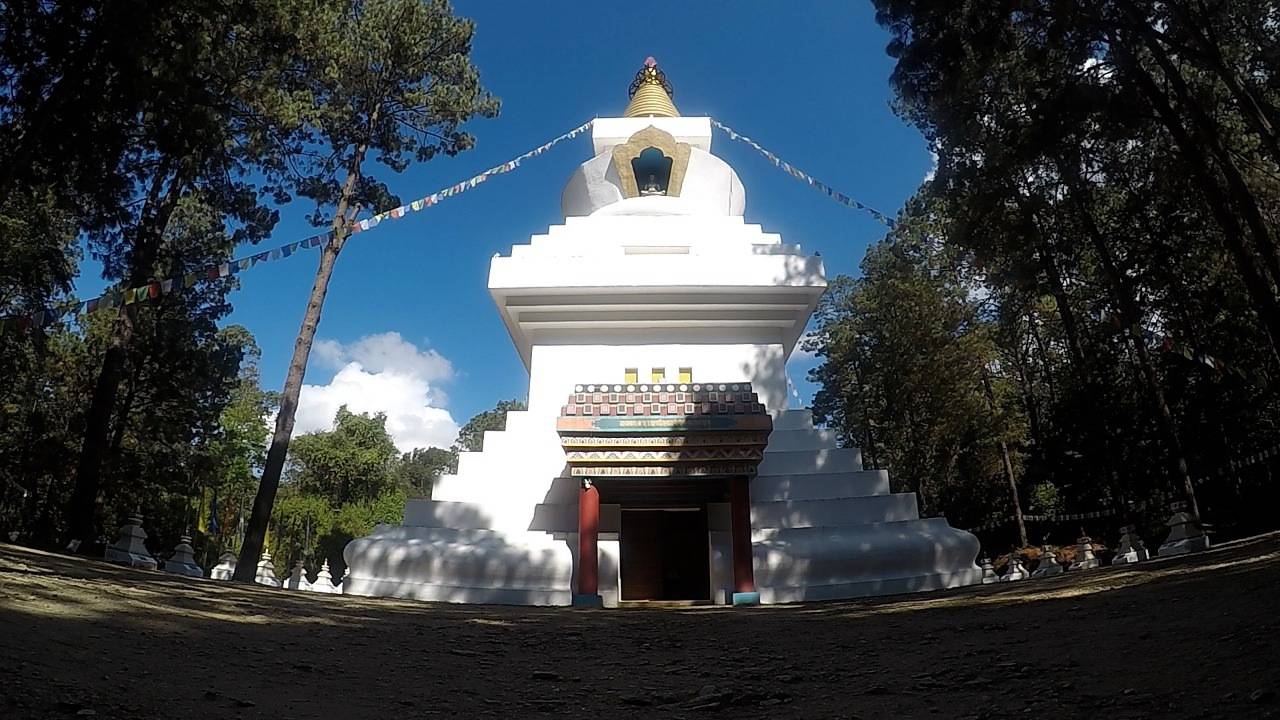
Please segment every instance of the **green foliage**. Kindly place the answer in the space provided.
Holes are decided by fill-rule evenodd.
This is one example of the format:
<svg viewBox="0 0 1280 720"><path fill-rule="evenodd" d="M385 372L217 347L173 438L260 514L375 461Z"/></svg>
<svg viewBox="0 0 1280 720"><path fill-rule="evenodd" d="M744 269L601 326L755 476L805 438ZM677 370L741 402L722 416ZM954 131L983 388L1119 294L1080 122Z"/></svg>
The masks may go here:
<svg viewBox="0 0 1280 720"><path fill-rule="evenodd" d="M306 564L315 566L317 557L322 557L318 551L325 538L332 534L335 524L335 511L327 498L298 492L284 492L278 499L274 509L273 522L275 533L272 537L271 553L280 570L289 570L297 559L302 559Z"/></svg>
<svg viewBox="0 0 1280 720"><path fill-rule="evenodd" d="M496 117L500 104L480 85L479 74L469 59L474 24L455 15L446 0L368 0L360 2L333 2L299 13L301 53L313 67L305 88L312 105L304 114L304 144L317 150L303 154L287 181L299 194L316 202L315 224L329 223L329 211L351 207L383 209L400 204L385 183L362 172L366 155L396 172L403 172L413 160L423 162L441 153L453 155L471 148L475 139L460 126L474 117ZM358 178L354 187L344 187L348 177Z"/></svg>
<svg viewBox="0 0 1280 720"><path fill-rule="evenodd" d="M207 536L206 560L214 560L225 550L238 551L242 516L251 502L256 485L256 477L264 460L268 415L275 409L275 393L264 391L260 385L258 364L260 352L248 331L239 326L230 326L220 331L224 337L244 348L244 356L237 381L220 416L220 431L209 440L205 457L207 461L198 504L202 528Z"/></svg>
<svg viewBox="0 0 1280 720"><path fill-rule="evenodd" d="M129 288L160 277L176 279L228 258L234 247L266 237L277 217L264 199L286 204L294 193L315 201L318 214L342 215L339 226L358 212L394 202L388 187L363 172L366 157L401 172L412 161L467 150L475 141L459 127L474 116L495 116L498 105L482 88L469 56L473 27L445 3L410 0L195 0L175 6L168 2L0 3L0 165L0 315L25 315L68 299L81 243L102 266L104 278ZM206 559L240 544L255 485L273 468L262 449L271 412L292 413L301 379L279 397L260 388L257 348L244 328L219 328L235 278L207 278L200 272L195 284L148 302L0 337L0 529L48 545L112 532L125 515L141 509L155 548L172 547L180 533L193 530ZM347 416L328 435L298 439L289 487L276 520L286 555L368 531L377 520L398 520L404 493L429 494L430 482L453 461L448 451L427 448L399 457L379 418Z"/></svg>
<svg viewBox="0 0 1280 720"><path fill-rule="evenodd" d="M329 224L335 236L323 250L281 397L281 406L245 539L245 548L251 555L261 547L285 464L305 368L321 316L328 283L353 221L363 209L385 209L400 203L384 183L365 172L367 159L401 173L413 160L425 161L442 152L450 156L473 146L473 137L459 128L467 119L496 116L500 104L480 86L479 75L469 58L474 27L471 21L454 16L446 0L364 0L336 2L318 7L306 2L295 18L306 72L301 72L302 87L312 106L301 115L303 128L290 171L277 191L289 189L315 202L314 224ZM237 579L248 580L248 567L238 568Z"/></svg>
<svg viewBox="0 0 1280 720"><path fill-rule="evenodd" d="M281 0L197 0L180 4L91 0L73 3L25 3L0 5L0 66L5 67L0 105L0 194L9 206L31 199L27 227L14 227L8 206L3 211L6 234L49 228L43 242L23 239L27 267L17 266L27 301L47 302L66 285L67 270L58 267L55 254L70 232L78 232L108 280L131 289L156 278L181 279L185 273L225 259L236 243L263 239L275 224L276 212L264 204L254 180L275 178L297 145L295 69L298 45L290 17L292 5ZM159 417L204 392L195 435L207 434L203 424L224 390L227 361L209 386L188 382L215 369L198 365L190 377L149 373L149 356L177 362L188 349L211 358L213 324L230 310L224 299L235 280L201 280L197 287L143 307L126 306L109 326L88 320L89 350L98 354L95 380L80 389L85 398L75 467L66 474L76 483L69 503L72 536L91 541L104 524L115 527L112 474L150 471L129 456L131 418ZM174 417L159 425L177 452L167 474L187 474L179 465L186 450L173 437L188 418ZM146 493L146 483L127 485L129 492Z"/></svg>
<svg viewBox="0 0 1280 720"><path fill-rule="evenodd" d="M890 31L898 112L922 131L937 155L937 168L884 244L869 252L862 279L834 286L817 344L826 350L817 407L832 426L922 491L928 506L969 523L1005 515L1007 504L983 498L994 468L989 441L1008 446L1017 485L1031 488L1031 506L1055 512L1116 511L1115 524L1152 518L1132 517L1131 504L1176 495L1199 501L1224 533L1274 527L1256 508L1274 499L1267 487L1238 482L1191 483L1273 444L1280 416L1276 379L1280 366L1280 254L1275 220L1280 202L1279 93L1275 60L1279 48L1269 4L1247 0L1210 4L1100 1L1050 4L955 3L876 0L877 18ZM984 395L992 423L981 420ZM1157 501L1146 512L1163 513Z"/></svg>
<svg viewBox="0 0 1280 720"><path fill-rule="evenodd" d="M343 568L342 551L351 540L368 534L379 523L401 523L407 495L425 486L428 495L431 481L452 462L452 453L435 448L398 454L385 427L385 415L354 414L344 406L337 411L333 429L302 435L293 442L289 473L273 510L270 547L278 568L289 568L301 557L312 569L327 560L335 574Z"/></svg>
<svg viewBox="0 0 1280 720"><path fill-rule="evenodd" d="M1054 484L1047 482L1042 482L1031 487L1028 494L1030 512L1040 514L1053 514L1065 511L1061 496Z"/></svg>
<svg viewBox="0 0 1280 720"><path fill-rule="evenodd" d="M919 493L922 513L935 514L945 511L955 521L974 525L1010 508L998 441L1015 444L1020 438L1020 417L1009 397L1006 379L998 374L997 349L973 276L937 237L936 216L918 201L913 215L901 222L889 240L872 248L862 264L863 278L836 277L816 316L817 332L810 345L823 361L810 375L821 386L814 399L814 415L839 431L845 444L861 446L868 465L887 467L900 490ZM998 388L999 398L988 396L987 387Z"/></svg>
<svg viewBox="0 0 1280 720"><path fill-rule="evenodd" d="M506 413L510 411L522 411L527 409L527 405L523 400L502 400L493 408L478 414L470 419L460 430L453 447L454 452L463 451L478 452L483 450L484 431L488 430L499 431L505 429L506 421Z"/></svg>
<svg viewBox="0 0 1280 720"><path fill-rule="evenodd" d="M409 497L417 497L430 498L433 484L440 475L456 471L457 455L455 451L434 447L424 449L419 448L403 455L393 468L393 474L397 487Z"/></svg>
<svg viewBox="0 0 1280 720"><path fill-rule="evenodd" d="M215 491L226 477L242 491L264 435L256 412L266 404L257 388L256 347L246 330L234 326L219 330L216 322L226 311L227 280L205 280L179 294L169 295L139 307L134 318L134 341L122 355L119 395L107 427L109 458L101 472L102 515L109 535L129 513L141 510L158 547L171 547L184 532L193 530L207 515L197 501L205 490ZM0 504L0 522L32 541L52 544L65 532L77 454L83 443L85 400L93 392L114 327L110 314L96 313L38 332L4 336L3 346L18 351L8 355L12 381L0 388L6 431L0 438L0 474L6 485ZM218 217L192 195L180 201L166 233L166 257L227 252L229 244ZM255 391L259 399L239 409L232 401ZM245 376L238 377L246 355ZM224 416L230 402L232 415Z"/></svg>
<svg viewBox="0 0 1280 720"><path fill-rule="evenodd" d="M297 438L291 445L290 481L303 493L324 496L339 505L358 499L375 497L391 489L394 485L390 467L399 454L385 428L386 416L381 413L372 416L352 413L344 406L338 410L333 431L311 433Z"/></svg>
<svg viewBox="0 0 1280 720"><path fill-rule="evenodd" d="M327 559L336 577L345 570L344 549L351 540L367 535L379 524L398 524L402 522L405 502L405 496L397 490L392 490L374 498L344 505L338 509L334 522L332 532L320 540L319 550L323 559Z"/></svg>

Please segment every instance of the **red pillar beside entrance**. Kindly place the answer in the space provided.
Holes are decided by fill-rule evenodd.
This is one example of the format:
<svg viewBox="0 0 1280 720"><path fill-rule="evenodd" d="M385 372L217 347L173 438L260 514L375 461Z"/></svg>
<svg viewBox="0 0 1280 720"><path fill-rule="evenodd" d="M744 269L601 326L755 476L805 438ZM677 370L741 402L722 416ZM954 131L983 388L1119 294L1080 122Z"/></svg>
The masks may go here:
<svg viewBox="0 0 1280 720"><path fill-rule="evenodd" d="M734 593L732 599L733 605L759 605L759 595L754 584L753 559L751 537L749 477L734 477L730 481L731 543L732 547L734 576Z"/></svg>
<svg viewBox="0 0 1280 720"><path fill-rule="evenodd" d="M599 491L589 479L583 479L579 499L578 527L579 537L579 560L577 592L573 595L573 605L578 606L600 607L603 603L599 594L598 579Z"/></svg>

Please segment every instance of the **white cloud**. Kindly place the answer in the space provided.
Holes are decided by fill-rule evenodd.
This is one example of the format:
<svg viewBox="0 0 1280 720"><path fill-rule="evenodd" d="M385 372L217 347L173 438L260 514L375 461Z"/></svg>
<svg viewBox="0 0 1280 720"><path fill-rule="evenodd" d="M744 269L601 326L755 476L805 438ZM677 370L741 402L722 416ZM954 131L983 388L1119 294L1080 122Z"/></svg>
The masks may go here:
<svg viewBox="0 0 1280 720"><path fill-rule="evenodd" d="M933 180L936 174L939 159L938 155L935 151L931 150L930 151L931 164L923 179L924 182L928 182Z"/></svg>
<svg viewBox="0 0 1280 720"><path fill-rule="evenodd" d="M320 340L313 345L313 353L331 367L338 369L353 361L375 373L387 370L406 371L418 375L429 382L446 381L453 378L454 370L450 361L433 349L421 350L395 331L366 336L348 345L331 340Z"/></svg>
<svg viewBox="0 0 1280 720"><path fill-rule="evenodd" d="M345 404L353 412L387 414L387 430L400 451L429 446L449 447L456 437L458 426L445 406L448 398L435 384L451 380L455 371L448 359L431 349L420 349L393 331L364 337L350 344L329 340L316 341L312 349L317 363L339 370L327 385L303 385L296 418L295 434L330 429L338 408Z"/></svg>

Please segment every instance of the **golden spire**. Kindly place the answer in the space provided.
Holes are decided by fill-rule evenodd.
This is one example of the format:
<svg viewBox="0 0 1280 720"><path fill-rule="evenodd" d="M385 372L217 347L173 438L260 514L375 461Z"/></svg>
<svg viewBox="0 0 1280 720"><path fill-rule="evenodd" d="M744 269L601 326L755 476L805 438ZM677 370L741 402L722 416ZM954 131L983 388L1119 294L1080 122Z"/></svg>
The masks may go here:
<svg viewBox="0 0 1280 720"><path fill-rule="evenodd" d="M679 113L671 99L672 89L664 74L657 66L656 60L651 56L645 59L644 67L638 72L629 89L630 102L624 114L625 117L678 117Z"/></svg>

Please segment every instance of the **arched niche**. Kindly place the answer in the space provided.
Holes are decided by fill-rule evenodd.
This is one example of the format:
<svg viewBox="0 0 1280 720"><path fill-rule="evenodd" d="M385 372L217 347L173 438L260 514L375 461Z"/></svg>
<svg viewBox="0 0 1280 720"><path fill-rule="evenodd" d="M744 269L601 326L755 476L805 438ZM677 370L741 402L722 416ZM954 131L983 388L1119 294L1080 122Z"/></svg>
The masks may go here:
<svg viewBox="0 0 1280 720"><path fill-rule="evenodd" d="M638 177L637 169L645 170L651 168L657 171L666 170L665 195L678 198L688 165L691 147L686 143L678 143L672 135L653 126L649 126L631 136L626 143L616 146L613 151L613 164L621 182L623 194L628 198L640 197L649 177Z"/></svg>
<svg viewBox="0 0 1280 720"><path fill-rule="evenodd" d="M631 160L632 169L641 195L666 195L668 192L673 159L663 154L661 150L655 147L648 147L641 151L637 157Z"/></svg>

